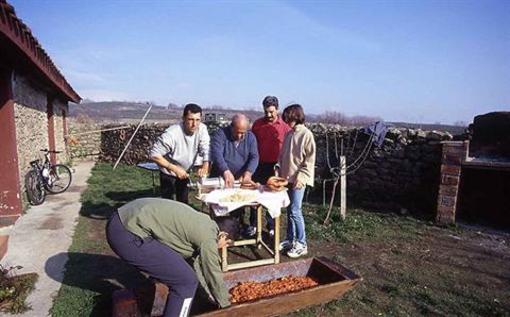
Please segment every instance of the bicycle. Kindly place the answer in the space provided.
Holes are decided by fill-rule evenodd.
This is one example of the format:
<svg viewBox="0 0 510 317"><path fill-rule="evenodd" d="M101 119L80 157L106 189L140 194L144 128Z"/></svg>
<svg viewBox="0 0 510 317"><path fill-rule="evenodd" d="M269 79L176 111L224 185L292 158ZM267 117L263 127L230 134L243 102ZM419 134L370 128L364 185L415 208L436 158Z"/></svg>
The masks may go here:
<svg viewBox="0 0 510 317"><path fill-rule="evenodd" d="M43 149L39 151L45 152L45 158L43 163L39 158L30 162L31 170L26 174L25 181L26 190L29 203L33 205L41 205L45 200L46 196L46 192L57 194L66 191L71 184L72 178L71 170L66 165L60 164L51 164L49 157L49 153L61 153L61 151L51 151L47 149Z"/></svg>

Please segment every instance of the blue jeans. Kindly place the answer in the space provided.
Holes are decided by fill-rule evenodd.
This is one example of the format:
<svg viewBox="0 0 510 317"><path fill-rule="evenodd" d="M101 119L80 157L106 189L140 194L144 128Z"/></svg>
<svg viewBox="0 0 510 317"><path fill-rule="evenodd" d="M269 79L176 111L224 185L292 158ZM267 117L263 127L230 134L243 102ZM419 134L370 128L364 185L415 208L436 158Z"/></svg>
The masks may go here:
<svg viewBox="0 0 510 317"><path fill-rule="evenodd" d="M300 189L289 189L288 192L290 200L290 204L287 208L287 240L291 242L295 240L304 245L306 245L306 239L305 226L304 219L302 211L302 202L304 197L305 187Z"/></svg>

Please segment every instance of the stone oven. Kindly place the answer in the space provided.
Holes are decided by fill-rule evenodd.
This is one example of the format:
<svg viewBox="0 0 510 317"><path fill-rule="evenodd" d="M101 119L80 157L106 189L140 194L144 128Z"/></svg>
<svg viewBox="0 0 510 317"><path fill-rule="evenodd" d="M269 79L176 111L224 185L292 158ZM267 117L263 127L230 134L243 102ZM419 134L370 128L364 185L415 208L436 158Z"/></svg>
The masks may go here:
<svg viewBox="0 0 510 317"><path fill-rule="evenodd" d="M443 142L443 151L441 171L441 178L438 197L437 221L445 224L454 223L456 219L479 224L483 224L506 229L510 228L510 112L494 112L477 116L469 128L471 136L471 141L451 142Z"/></svg>

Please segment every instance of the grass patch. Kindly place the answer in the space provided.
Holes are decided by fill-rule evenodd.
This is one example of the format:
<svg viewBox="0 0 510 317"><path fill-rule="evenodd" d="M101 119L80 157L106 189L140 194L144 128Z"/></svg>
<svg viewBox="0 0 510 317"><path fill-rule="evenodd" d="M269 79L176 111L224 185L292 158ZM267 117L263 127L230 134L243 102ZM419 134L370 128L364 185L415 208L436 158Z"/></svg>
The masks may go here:
<svg viewBox="0 0 510 317"><path fill-rule="evenodd" d="M38 277L38 273L31 273L16 275L9 274L12 270L9 269L1 271L0 275L0 312L14 314L24 313L32 308L25 302L28 295L34 288Z"/></svg>
<svg viewBox="0 0 510 317"><path fill-rule="evenodd" d="M384 239L389 240L397 238L414 239L418 238L423 232L425 226L430 224L411 217L405 217L392 214L387 214L368 212L361 209L349 209L345 219L341 219L338 208L334 208L330 223L326 226L322 224L327 212L327 208L314 205L305 204L304 209L305 222L307 226L307 233L310 238L320 241L324 241L344 243L359 241Z"/></svg>

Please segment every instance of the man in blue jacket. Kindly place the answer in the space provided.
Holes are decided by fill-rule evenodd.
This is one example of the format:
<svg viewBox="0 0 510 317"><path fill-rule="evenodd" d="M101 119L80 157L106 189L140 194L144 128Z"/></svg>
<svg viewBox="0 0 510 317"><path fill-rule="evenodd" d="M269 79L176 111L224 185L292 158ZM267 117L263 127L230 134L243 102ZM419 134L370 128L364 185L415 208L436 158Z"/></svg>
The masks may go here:
<svg viewBox="0 0 510 317"><path fill-rule="evenodd" d="M231 125L217 130L212 138L211 147L211 156L213 164L213 175L219 176L223 177L226 187L233 187L234 180L247 181L251 181L252 175L255 171L258 165L259 157L256 138L252 132L248 130L249 126L248 118L242 114L235 114L232 119Z"/></svg>
<svg viewBox="0 0 510 317"><path fill-rule="evenodd" d="M212 176L219 176L224 179L226 187L233 187L234 181L238 180L242 182L246 182L251 181L252 176L257 168L259 159L256 137L249 129L249 120L244 114L235 114L232 119L231 125L217 130L213 136L211 142L211 160L213 164L212 171ZM234 231L226 229L229 218L238 224L242 214L242 210L230 212L230 217L222 217L215 219L222 230L228 231L231 237L235 239L239 226L237 225ZM245 235L250 236L255 232L252 222L245 230Z"/></svg>

